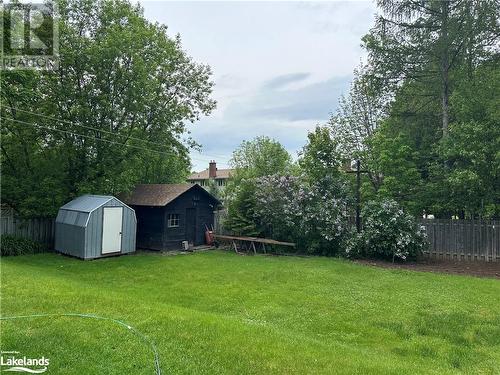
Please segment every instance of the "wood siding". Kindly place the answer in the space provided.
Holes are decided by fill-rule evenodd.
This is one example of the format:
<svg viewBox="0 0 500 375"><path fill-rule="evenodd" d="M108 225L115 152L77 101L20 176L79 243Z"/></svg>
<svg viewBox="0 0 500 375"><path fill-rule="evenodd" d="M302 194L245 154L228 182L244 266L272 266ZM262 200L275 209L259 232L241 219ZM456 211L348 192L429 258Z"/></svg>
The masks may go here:
<svg viewBox="0 0 500 375"><path fill-rule="evenodd" d="M193 209L194 219L196 230L193 245L202 245L205 241L205 225L210 226L214 225L214 215L215 203L213 199L200 188L189 190L168 204L164 207L133 206L136 212L138 223L137 243L139 248L157 250L182 249L182 241L190 241L186 225L188 221L186 216L189 209ZM175 214L179 215L179 227L168 227L168 215Z"/></svg>

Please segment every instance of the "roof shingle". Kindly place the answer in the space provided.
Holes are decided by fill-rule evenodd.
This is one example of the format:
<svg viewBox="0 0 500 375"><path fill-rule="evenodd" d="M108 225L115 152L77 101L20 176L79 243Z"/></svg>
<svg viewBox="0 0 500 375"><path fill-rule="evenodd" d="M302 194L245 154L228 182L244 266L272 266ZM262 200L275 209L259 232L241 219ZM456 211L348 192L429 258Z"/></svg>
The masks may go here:
<svg viewBox="0 0 500 375"><path fill-rule="evenodd" d="M204 180L209 179L209 169L206 169L200 172L193 173L186 179L189 180ZM233 169L217 169L216 171L216 175L215 179L225 179L229 178L234 171Z"/></svg>
<svg viewBox="0 0 500 375"><path fill-rule="evenodd" d="M146 206L164 206L172 201L196 185L187 183L185 184L143 184L137 185L131 193L122 197L124 202L129 205Z"/></svg>

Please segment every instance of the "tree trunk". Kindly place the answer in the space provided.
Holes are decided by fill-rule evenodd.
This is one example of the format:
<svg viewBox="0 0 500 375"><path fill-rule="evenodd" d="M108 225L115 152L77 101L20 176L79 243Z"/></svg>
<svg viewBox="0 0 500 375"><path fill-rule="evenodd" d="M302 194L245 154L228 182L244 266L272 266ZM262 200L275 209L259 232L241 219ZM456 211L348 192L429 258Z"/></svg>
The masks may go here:
<svg viewBox="0 0 500 375"><path fill-rule="evenodd" d="M442 137L445 138L448 136L449 118L449 95L448 78L448 74L447 70L443 73L442 96Z"/></svg>
<svg viewBox="0 0 500 375"><path fill-rule="evenodd" d="M442 86L442 137L446 138L448 134L449 120L449 54L448 27L449 5L449 1L441 1L441 43L440 47L441 51L441 62L440 66L441 70Z"/></svg>

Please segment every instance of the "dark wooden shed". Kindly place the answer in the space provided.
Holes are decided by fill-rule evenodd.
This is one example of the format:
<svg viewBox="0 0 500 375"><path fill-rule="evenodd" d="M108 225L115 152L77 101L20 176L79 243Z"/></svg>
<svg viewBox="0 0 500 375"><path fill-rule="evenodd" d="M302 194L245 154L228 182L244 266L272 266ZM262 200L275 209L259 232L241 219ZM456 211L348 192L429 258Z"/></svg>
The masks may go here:
<svg viewBox="0 0 500 375"><path fill-rule="evenodd" d="M136 186L131 193L123 197L124 201L135 210L137 219L137 248L158 250L181 249L183 240L195 246L204 244L206 226L211 227L214 223L214 212L220 204L218 200L197 184L144 184Z"/></svg>

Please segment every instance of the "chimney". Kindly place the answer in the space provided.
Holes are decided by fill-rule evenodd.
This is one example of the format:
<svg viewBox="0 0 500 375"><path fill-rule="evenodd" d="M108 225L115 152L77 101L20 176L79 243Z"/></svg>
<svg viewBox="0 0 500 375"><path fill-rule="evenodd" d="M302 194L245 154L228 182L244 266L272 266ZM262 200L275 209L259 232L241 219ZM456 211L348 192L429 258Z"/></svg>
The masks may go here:
<svg viewBox="0 0 500 375"><path fill-rule="evenodd" d="M216 164L215 160L211 160L209 164L209 178L215 178L217 174L216 171L217 171Z"/></svg>

